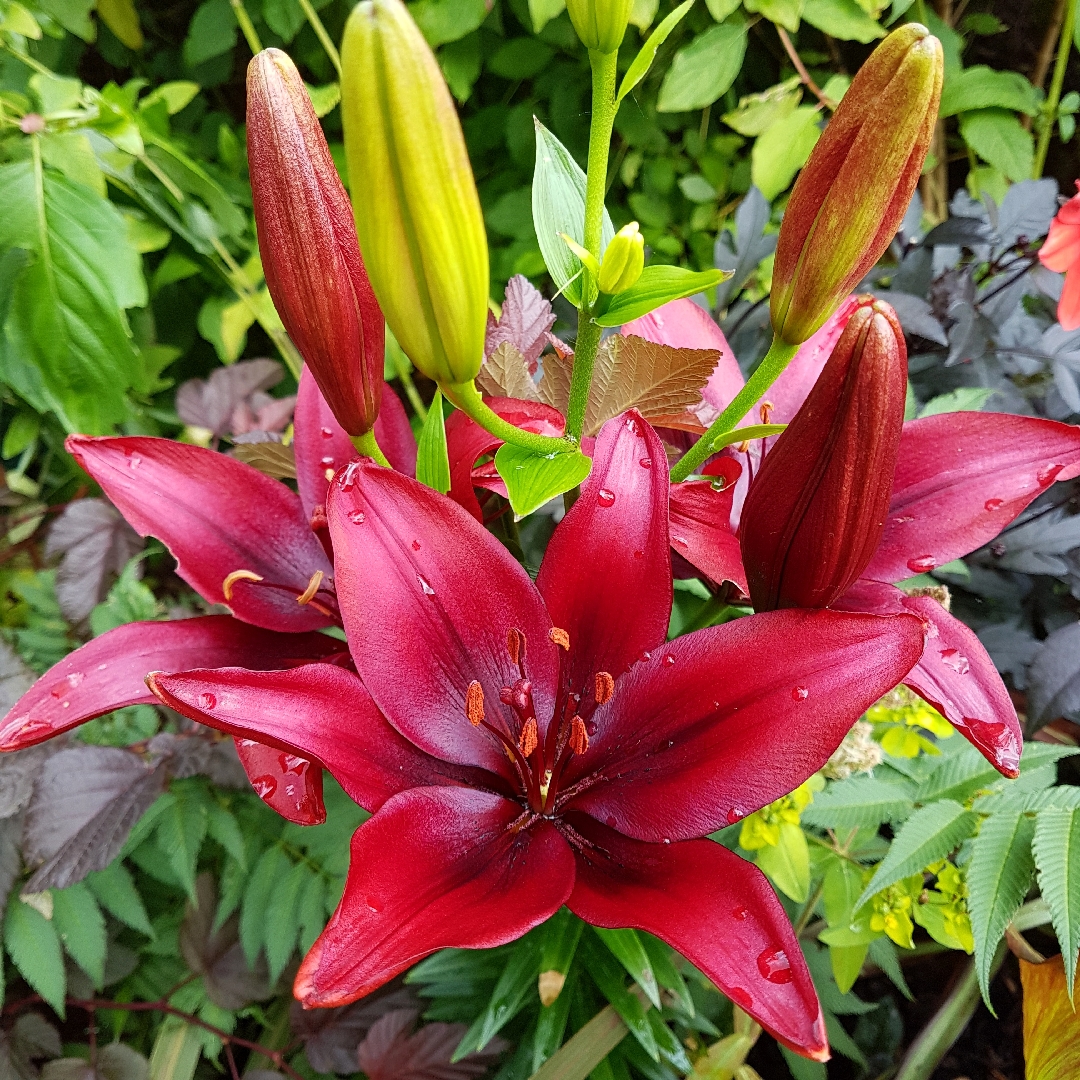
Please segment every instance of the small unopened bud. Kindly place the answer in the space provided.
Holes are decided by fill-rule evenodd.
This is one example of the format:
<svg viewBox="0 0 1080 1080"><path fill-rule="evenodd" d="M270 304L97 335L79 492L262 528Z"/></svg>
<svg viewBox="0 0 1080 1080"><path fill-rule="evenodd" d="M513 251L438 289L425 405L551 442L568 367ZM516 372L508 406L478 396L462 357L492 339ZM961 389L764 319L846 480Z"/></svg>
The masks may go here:
<svg viewBox="0 0 1080 1080"><path fill-rule="evenodd" d="M566 978L565 974L556 969L540 972L538 980L538 991L541 1003L545 1007L552 1005L558 998L564 986Z"/></svg>
<svg viewBox="0 0 1080 1080"><path fill-rule="evenodd" d="M899 321L890 306L867 295L859 303L804 404L770 450L746 497L740 529L740 543L751 598L757 611L786 607L827 607L859 578L878 546L884 530L903 422L907 373L906 350Z"/></svg>
<svg viewBox="0 0 1080 1080"><path fill-rule="evenodd" d="M633 0L566 0L566 6L572 23L579 38L588 49L602 53L610 53L618 50L626 30Z"/></svg>
<svg viewBox="0 0 1080 1080"><path fill-rule="evenodd" d="M798 345L812 335L880 258L896 233L917 184L937 119L944 67L942 44L918 23L909 23L892 32L862 65L797 179L783 217L774 264L771 299L772 326L780 340Z"/></svg>
<svg viewBox="0 0 1080 1080"><path fill-rule="evenodd" d="M625 291L635 284L640 277L644 266L644 238L640 232L638 222L632 222L623 228L613 237L603 255L600 267L598 285L601 292L611 295L615 295Z"/></svg>
<svg viewBox="0 0 1080 1080"><path fill-rule="evenodd" d="M375 292L390 327L408 358L426 377L451 385L470 381L478 373L483 358L489 295L488 247L479 198L455 106L435 56L401 0L366 0L355 7L346 25L342 47L342 123L352 199L360 245Z"/></svg>

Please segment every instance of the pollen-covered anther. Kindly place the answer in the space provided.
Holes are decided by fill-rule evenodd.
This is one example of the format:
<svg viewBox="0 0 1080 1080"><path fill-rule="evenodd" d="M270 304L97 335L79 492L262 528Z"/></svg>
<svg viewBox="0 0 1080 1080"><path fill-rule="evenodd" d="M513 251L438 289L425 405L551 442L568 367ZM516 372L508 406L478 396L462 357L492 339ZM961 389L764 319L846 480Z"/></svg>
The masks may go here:
<svg viewBox="0 0 1080 1080"><path fill-rule="evenodd" d="M508 630L507 641L507 648L510 658L515 665L519 665L524 661L526 654L527 639L524 633L519 629L512 627Z"/></svg>
<svg viewBox="0 0 1080 1080"><path fill-rule="evenodd" d="M769 424L771 415L775 407L771 401L763 401L759 408L759 413L761 422L764 426Z"/></svg>
<svg viewBox="0 0 1080 1080"><path fill-rule="evenodd" d="M306 605L312 601L319 589L325 575L322 570L317 570L312 575L306 588L297 598L297 603L302 606Z"/></svg>
<svg viewBox="0 0 1080 1080"><path fill-rule="evenodd" d="M553 627L549 632L549 638L553 643L567 651L570 649L570 638L567 631L558 627Z"/></svg>
<svg viewBox="0 0 1080 1080"><path fill-rule="evenodd" d="M580 755L584 754L588 748L589 742L589 738L587 730L583 721L580 716L575 715L571 723L571 729L569 739L569 745L571 749L575 754Z"/></svg>
<svg viewBox="0 0 1080 1080"><path fill-rule="evenodd" d="M465 709L466 715L470 723L474 726L478 726L485 720L484 695L481 684L474 680L469 685L466 692Z"/></svg>
<svg viewBox="0 0 1080 1080"><path fill-rule="evenodd" d="M519 739L518 745L523 755L527 758L535 751L538 743L538 730L536 720L530 718L523 726Z"/></svg>
<svg viewBox="0 0 1080 1080"><path fill-rule="evenodd" d="M232 600L233 588L238 581L248 581L257 583L263 581L263 577L250 570L240 569L232 572L222 581L222 590L224 597L227 602Z"/></svg>
<svg viewBox="0 0 1080 1080"><path fill-rule="evenodd" d="M614 680L611 674L605 671L600 671L595 674L594 681L594 692L595 700L598 705L604 704L612 698L614 691Z"/></svg>
<svg viewBox="0 0 1080 1080"><path fill-rule="evenodd" d="M750 443L748 440L745 440L737 444L735 448L737 452L743 453L747 453L749 451Z"/></svg>

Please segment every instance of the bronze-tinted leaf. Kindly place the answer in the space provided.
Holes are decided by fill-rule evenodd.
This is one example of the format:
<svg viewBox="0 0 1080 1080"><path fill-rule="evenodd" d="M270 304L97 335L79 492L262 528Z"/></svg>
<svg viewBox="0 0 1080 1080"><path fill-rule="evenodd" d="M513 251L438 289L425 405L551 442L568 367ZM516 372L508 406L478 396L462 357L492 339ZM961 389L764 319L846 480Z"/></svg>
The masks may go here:
<svg viewBox="0 0 1080 1080"><path fill-rule="evenodd" d="M187 425L208 430L217 437L229 431L234 410L257 391L269 389L281 381L284 372L281 364L274 360L262 358L238 362L214 370L206 380L194 379L186 381L177 389L175 403L178 416Z"/></svg>
<svg viewBox="0 0 1080 1080"><path fill-rule="evenodd" d="M231 455L275 479L296 479L296 466L293 446L269 440L267 441L238 443L231 451Z"/></svg>
<svg viewBox="0 0 1080 1080"><path fill-rule="evenodd" d="M39 1070L36 1064L37 1060L58 1058L63 1051L58 1031L38 1013L28 1012L18 1017L9 1031L0 1031L0 1076L17 1080L37 1080Z"/></svg>
<svg viewBox="0 0 1080 1080"><path fill-rule="evenodd" d="M371 1080L470 1080L483 1074L506 1045L502 1039L494 1038L484 1052L470 1054L456 1062L451 1062L454 1051L465 1033L466 1025L435 1022L424 1025L412 1034L419 1012L415 1009L400 1009L385 1015L374 1024L356 1052L360 1069Z"/></svg>
<svg viewBox="0 0 1080 1080"><path fill-rule="evenodd" d="M1080 1015L1074 1011L1067 992L1063 959L1060 953L1041 964L1031 964L1024 960L1019 960L1023 994L1023 1037L1027 1080L1071 1080L1080 1075Z"/></svg>
<svg viewBox="0 0 1080 1080"><path fill-rule="evenodd" d="M490 396L505 397L527 400L540 400L536 385L531 376L526 360L517 346L509 341L502 341L486 358L475 381L482 392Z"/></svg>
<svg viewBox="0 0 1080 1080"><path fill-rule="evenodd" d="M489 313L485 344L485 356L489 357L503 343L510 343L523 355L529 374L535 373L537 360L547 341L547 333L555 322L555 316L550 303L523 275L515 275L507 283L502 311L498 321Z"/></svg>

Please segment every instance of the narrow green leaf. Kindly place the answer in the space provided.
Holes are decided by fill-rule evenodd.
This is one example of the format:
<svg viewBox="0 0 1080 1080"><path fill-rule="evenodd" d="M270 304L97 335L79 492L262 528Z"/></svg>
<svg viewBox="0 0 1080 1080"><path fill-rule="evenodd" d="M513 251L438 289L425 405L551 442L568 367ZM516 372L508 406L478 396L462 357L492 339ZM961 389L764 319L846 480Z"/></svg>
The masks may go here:
<svg viewBox="0 0 1080 1080"><path fill-rule="evenodd" d="M578 451L545 455L536 454L528 450L506 443L496 451L495 467L506 484L512 509L518 518L525 517L552 499L578 485L588 476L592 460Z"/></svg>
<svg viewBox="0 0 1080 1080"><path fill-rule="evenodd" d="M166 1017L154 1042L149 1064L149 1080L192 1080L201 1055L203 1039L199 1029L174 1017Z"/></svg>
<svg viewBox="0 0 1080 1080"><path fill-rule="evenodd" d="M641 988L651 1002L657 1009L661 1008L658 984L650 962L639 937L634 929L607 929L596 927L596 934Z"/></svg>
<svg viewBox="0 0 1080 1080"><path fill-rule="evenodd" d="M266 939L266 911L270 905L275 887L291 871L292 863L279 846L273 845L264 852L255 866L247 885L242 903L239 930L241 944L249 965L253 967Z"/></svg>
<svg viewBox="0 0 1080 1080"><path fill-rule="evenodd" d="M99 990L103 987L107 942L105 921L94 895L86 885L81 882L64 889L53 890L53 925L66 951L92 980Z"/></svg>
<svg viewBox="0 0 1080 1080"><path fill-rule="evenodd" d="M687 984L674 960L675 953L668 945L650 934L642 932L639 936L643 947L648 957L658 983L677 997L679 1007L691 1017L695 1015L695 1006Z"/></svg>
<svg viewBox="0 0 1080 1080"><path fill-rule="evenodd" d="M592 1074L627 1035L629 1029L612 1006L608 1005L590 1019L583 1027L540 1067L530 1080L584 1080Z"/></svg>
<svg viewBox="0 0 1080 1080"><path fill-rule="evenodd" d="M122 861L118 859L103 870L87 875L86 883L102 907L124 924L151 938L154 934L144 904L135 886L132 876Z"/></svg>
<svg viewBox="0 0 1080 1080"><path fill-rule="evenodd" d="M660 1012L655 1009L651 1009L646 1012L646 1019L650 1026L662 1058L675 1068L680 1074L685 1075L692 1071L693 1065L688 1056L685 1048L665 1021Z"/></svg>
<svg viewBox="0 0 1080 1080"><path fill-rule="evenodd" d="M811 1060L801 1056L781 1044L779 1048L784 1059L794 1080L827 1080L826 1066L820 1062Z"/></svg>
<svg viewBox="0 0 1080 1080"><path fill-rule="evenodd" d="M463 1037L454 1052L452 1062L459 1061L468 1054L484 1048L501 1028L522 1009L530 991L535 991L539 967L540 949L538 936L531 935L516 943L508 961L493 990L486 1007Z"/></svg>
<svg viewBox="0 0 1080 1080"><path fill-rule="evenodd" d="M568 1019L576 978L576 971L569 975L560 994L551 1005L540 1009L533 1041L532 1073L536 1072L542 1064L554 1055L562 1044Z"/></svg>
<svg viewBox="0 0 1080 1080"><path fill-rule="evenodd" d="M28 904L14 897L6 908L4 924L4 945L13 962L26 981L61 1017L65 1016L66 977L59 939L53 923Z"/></svg>
<svg viewBox="0 0 1080 1080"><path fill-rule="evenodd" d="M843 831L866 826L877 826L885 822L900 822L907 818L914 808L913 800L915 785L898 777L895 782L864 774L858 774L841 781L831 782L825 791L816 795L813 803L803 811L802 820L808 824L821 828L832 828Z"/></svg>
<svg viewBox="0 0 1080 1080"><path fill-rule="evenodd" d="M301 862L294 865L289 873L275 887L271 894L269 904L264 913L266 924L266 952L271 984L277 980L293 953L299 930L299 902L313 873L306 863Z"/></svg>
<svg viewBox="0 0 1080 1080"><path fill-rule="evenodd" d="M1051 911L1053 927L1061 948L1064 963L1068 993L1072 998L1077 956L1080 951L1080 809L1047 809L1037 815L1032 848L1037 868L1040 890Z"/></svg>
<svg viewBox="0 0 1080 1080"><path fill-rule="evenodd" d="M861 906L877 893L905 877L924 869L928 864L944 857L974 832L978 822L978 816L952 800L944 799L919 809L907 820L894 839L888 854L878 866L874 875L857 902L857 908Z"/></svg>
<svg viewBox="0 0 1080 1080"><path fill-rule="evenodd" d="M686 0L665 17L648 38L625 73L616 98L617 105L643 79L648 72L660 47L693 5L694 0Z"/></svg>
<svg viewBox="0 0 1080 1080"><path fill-rule="evenodd" d="M417 448L417 479L429 487L443 494L449 492L451 483L445 428L445 423L441 391L436 391L422 428Z"/></svg>
<svg viewBox="0 0 1080 1080"><path fill-rule="evenodd" d="M587 932L583 935L581 945L582 957L585 968L599 989L619 1014L646 1053L655 1061L659 1061L659 1052L654 1035L645 1015L648 1006L626 988L624 971L621 966L601 944L595 934Z"/></svg>
<svg viewBox="0 0 1080 1080"><path fill-rule="evenodd" d="M567 908L563 907L544 924L541 934L541 948L540 971L556 970L565 975L569 972L585 923Z"/></svg>
<svg viewBox="0 0 1080 1080"><path fill-rule="evenodd" d="M693 295L715 286L732 276L732 272L719 270L695 272L679 266L656 265L645 268L636 284L627 290L612 297L607 309L595 319L598 324L605 327L619 326L645 315L668 302Z"/></svg>

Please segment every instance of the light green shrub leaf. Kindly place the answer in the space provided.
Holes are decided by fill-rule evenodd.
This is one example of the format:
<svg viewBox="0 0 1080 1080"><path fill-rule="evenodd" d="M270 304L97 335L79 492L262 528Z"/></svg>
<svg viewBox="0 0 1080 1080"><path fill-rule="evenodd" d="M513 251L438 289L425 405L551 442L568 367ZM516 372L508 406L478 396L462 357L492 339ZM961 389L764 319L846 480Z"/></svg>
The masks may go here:
<svg viewBox="0 0 1080 1080"><path fill-rule="evenodd" d="M1047 809L1037 815L1032 847L1042 895L1050 909L1053 927L1059 943L1064 961L1068 993L1072 997L1077 957L1080 950L1080 809Z"/></svg>
<svg viewBox="0 0 1080 1080"><path fill-rule="evenodd" d="M578 485L587 477L591 468L591 459L578 451L546 455L540 455L510 444L504 444L497 452L495 458L496 469L505 482L513 511L520 518L531 513L552 499Z"/></svg>
<svg viewBox="0 0 1080 1080"><path fill-rule="evenodd" d="M153 931L142 899L136 888L131 874L121 861L118 859L103 870L87 875L86 883L102 907L124 924L149 937L153 937Z"/></svg>
<svg viewBox="0 0 1080 1080"><path fill-rule="evenodd" d="M25 980L62 1018L65 1014L65 999L66 977L59 939L54 924L28 904L15 898L6 907L4 923L4 944L8 954Z"/></svg>
<svg viewBox="0 0 1080 1080"><path fill-rule="evenodd" d="M773 125L756 140L751 155L751 175L753 183L761 190L766 199L773 199L790 185L799 169L805 164L820 136L818 111L811 106L805 105L799 107L789 115Z"/></svg>
<svg viewBox="0 0 1080 1080"><path fill-rule="evenodd" d="M701 33L689 44L676 53L661 85L656 109L661 112L676 112L700 109L712 103L729 89L741 69L746 49L748 24L743 19L734 17Z"/></svg>
<svg viewBox="0 0 1080 1080"><path fill-rule="evenodd" d="M899 822L908 817L914 808L915 784L893 774L895 779L889 780L867 774L856 774L842 781L831 782L825 790L815 796L814 802L803 811L802 817L806 823L817 827L844 830L868 826L877 826L885 822Z"/></svg>
<svg viewBox="0 0 1080 1080"><path fill-rule="evenodd" d="M1002 109L993 108L964 113L960 120L960 132L965 141L977 155L999 170L1009 179L1017 182L1031 178L1034 152L1034 142L1032 133L1024 129L1015 115Z"/></svg>
<svg viewBox="0 0 1080 1080"><path fill-rule="evenodd" d="M81 882L64 889L53 890L53 924L66 951L92 980L98 989L102 988L104 981L104 972L107 944L105 920L91 890Z"/></svg>
<svg viewBox="0 0 1080 1080"><path fill-rule="evenodd" d="M876 20L866 13L856 0L807 0L802 17L814 27L831 36L843 40L854 40L866 45L885 36L886 32Z"/></svg>
<svg viewBox="0 0 1080 1080"><path fill-rule="evenodd" d="M1038 113L1042 95L1024 76L1017 72L1008 70L1000 71L981 65L977 65L962 70L949 78L943 87L939 115L944 118L963 112L989 108L1000 108L1024 113L1033 116Z"/></svg>
<svg viewBox="0 0 1080 1080"><path fill-rule="evenodd" d="M450 490L451 483L444 415L441 392L437 390L424 421L417 447L417 480L438 492L445 494Z"/></svg>

